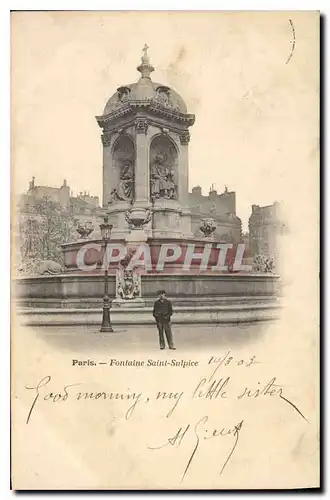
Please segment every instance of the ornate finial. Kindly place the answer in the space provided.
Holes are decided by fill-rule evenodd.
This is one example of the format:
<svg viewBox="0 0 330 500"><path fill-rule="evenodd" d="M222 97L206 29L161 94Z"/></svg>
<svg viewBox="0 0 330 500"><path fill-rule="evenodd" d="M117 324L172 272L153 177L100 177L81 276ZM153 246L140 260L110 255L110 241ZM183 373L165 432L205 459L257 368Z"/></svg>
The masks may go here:
<svg viewBox="0 0 330 500"><path fill-rule="evenodd" d="M138 71L142 74L141 78L150 78L150 73L155 70L154 69L152 65L150 64L150 60L149 56L147 52L149 48L149 47L146 43L142 49L143 53L143 54L141 58L141 65L138 66Z"/></svg>

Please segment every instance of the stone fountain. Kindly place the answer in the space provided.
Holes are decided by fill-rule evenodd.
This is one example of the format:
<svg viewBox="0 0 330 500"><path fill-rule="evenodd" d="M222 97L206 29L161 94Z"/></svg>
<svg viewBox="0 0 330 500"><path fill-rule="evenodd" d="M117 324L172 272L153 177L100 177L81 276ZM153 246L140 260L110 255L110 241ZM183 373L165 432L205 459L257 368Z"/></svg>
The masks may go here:
<svg viewBox="0 0 330 500"><path fill-rule="evenodd" d="M278 298L279 277L271 273L255 273L244 264L244 248L237 242L223 242L215 237L216 224L212 217L205 217L200 228L200 238L192 234L192 216L188 199L189 164L188 159L190 135L189 128L194 124L195 116L189 113L182 97L172 88L152 81L151 74L154 70L145 48L138 70L141 78L135 83L119 87L107 102L102 115L95 117L102 131L103 159L103 206L113 227L108 251L109 273L109 293L113 300L112 323L153 323L151 307L159 289L165 289L172 300L176 311L173 320L179 322L239 322L274 319L278 314ZM85 239L62 245L66 272L53 276L42 276L17 280L17 287L26 322L30 324L74 324L99 323L103 290L104 248L100 239L86 238L86 231L81 230ZM130 265L132 259L138 260L138 265Z"/></svg>

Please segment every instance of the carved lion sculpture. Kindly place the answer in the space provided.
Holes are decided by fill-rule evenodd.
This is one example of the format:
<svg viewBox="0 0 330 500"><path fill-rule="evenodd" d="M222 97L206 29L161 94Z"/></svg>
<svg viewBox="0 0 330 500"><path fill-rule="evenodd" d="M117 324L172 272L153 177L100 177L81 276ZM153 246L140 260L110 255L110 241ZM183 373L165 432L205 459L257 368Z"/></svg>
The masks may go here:
<svg viewBox="0 0 330 500"><path fill-rule="evenodd" d="M41 262L38 269L38 274L43 274L41 275L48 274L52 274L50 275L58 274L62 273L64 270L60 263L50 260L43 260L45 261L41 261Z"/></svg>

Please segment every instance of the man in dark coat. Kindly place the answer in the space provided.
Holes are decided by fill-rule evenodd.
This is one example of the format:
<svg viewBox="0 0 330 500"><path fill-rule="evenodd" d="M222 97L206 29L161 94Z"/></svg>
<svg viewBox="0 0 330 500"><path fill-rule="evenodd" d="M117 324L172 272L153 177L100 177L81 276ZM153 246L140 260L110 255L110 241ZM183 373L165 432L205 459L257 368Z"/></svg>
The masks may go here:
<svg viewBox="0 0 330 500"><path fill-rule="evenodd" d="M166 298L166 293L163 289L158 292L159 298L154 302L153 315L155 318L159 334L160 349L165 349L164 329L165 332L169 348L175 350L172 333L170 320L173 313L172 305L171 301Z"/></svg>

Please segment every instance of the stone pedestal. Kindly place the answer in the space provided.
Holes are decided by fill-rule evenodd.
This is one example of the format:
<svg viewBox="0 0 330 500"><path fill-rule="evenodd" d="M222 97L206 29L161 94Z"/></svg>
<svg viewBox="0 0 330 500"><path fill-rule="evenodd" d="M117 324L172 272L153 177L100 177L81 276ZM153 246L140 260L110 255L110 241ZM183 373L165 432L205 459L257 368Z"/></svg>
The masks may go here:
<svg viewBox="0 0 330 500"><path fill-rule="evenodd" d="M144 229L131 229L131 231L125 238L125 242L127 243L128 247L132 246L136 246L142 243L148 242L147 241L148 237Z"/></svg>
<svg viewBox="0 0 330 500"><path fill-rule="evenodd" d="M209 235L211 236L205 236L203 239L204 242L205 240L205 243L212 242L216 241L215 240L215 236L213 235Z"/></svg>
<svg viewBox="0 0 330 500"><path fill-rule="evenodd" d="M129 226L125 216L127 212L133 207L129 202L119 201L114 203L109 204L108 213L109 218L109 222L113 227L111 233L111 239L116 240L125 238L130 232Z"/></svg>
<svg viewBox="0 0 330 500"><path fill-rule="evenodd" d="M187 208L182 208L181 216L180 221L181 219L181 229L183 238L186 239L193 238L192 226L191 219L191 211L189 207Z"/></svg>
<svg viewBox="0 0 330 500"><path fill-rule="evenodd" d="M180 239L183 237L182 222L181 218L182 214L181 208L178 202L174 200L159 199L154 202L153 211L153 225L152 234L154 238L176 238Z"/></svg>
<svg viewBox="0 0 330 500"><path fill-rule="evenodd" d="M146 302L143 298L139 297L136 298L128 300L120 298L117 298L112 301L112 307L119 308L124 308L128 309L133 308L142 308L146 306Z"/></svg>

